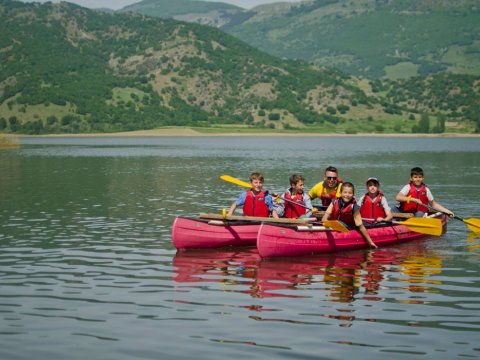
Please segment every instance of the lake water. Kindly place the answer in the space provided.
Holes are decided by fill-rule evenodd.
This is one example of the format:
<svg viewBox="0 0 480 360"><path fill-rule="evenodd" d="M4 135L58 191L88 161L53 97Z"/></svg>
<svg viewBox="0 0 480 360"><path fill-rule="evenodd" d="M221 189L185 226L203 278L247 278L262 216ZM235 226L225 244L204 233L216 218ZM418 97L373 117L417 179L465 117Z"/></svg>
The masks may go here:
<svg viewBox="0 0 480 360"><path fill-rule="evenodd" d="M391 205L396 192L408 181L410 167L421 166L437 201L466 218L480 217L480 138L249 137L23 138L19 148L0 151L0 359L284 359L370 359L385 356L395 359L480 358L480 236L474 236L460 220L450 220L447 235L376 250L348 252L332 255L261 261L254 248L245 248L177 253L171 242L171 226L175 215L196 215L202 212L221 213L244 189L218 179L224 173L245 180L254 169L264 172L268 190L283 191L292 172L303 173L308 188L322 178L325 166L338 166L341 176L357 185L357 196L365 192L364 181L369 175L378 177Z"/></svg>

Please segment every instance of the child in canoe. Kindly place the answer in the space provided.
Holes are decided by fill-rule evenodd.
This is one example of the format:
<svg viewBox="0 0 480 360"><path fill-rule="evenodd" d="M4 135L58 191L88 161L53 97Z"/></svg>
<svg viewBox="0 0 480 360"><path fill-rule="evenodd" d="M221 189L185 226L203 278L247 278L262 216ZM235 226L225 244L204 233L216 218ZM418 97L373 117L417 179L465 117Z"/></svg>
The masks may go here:
<svg viewBox="0 0 480 360"><path fill-rule="evenodd" d="M396 196L396 199L399 203L397 207L399 212L413 213L415 217L422 217L428 213L428 207L430 207L445 213L451 217L454 217L454 213L437 202L435 200L429 188L424 183L424 174L422 168L418 167L411 168L410 180L409 184L405 185Z"/></svg>
<svg viewBox="0 0 480 360"><path fill-rule="evenodd" d="M269 217L271 213L273 217L278 217L277 213L272 213L274 208L272 196L268 192L263 190L264 178L263 174L259 172L253 172L250 177L251 189L243 192L235 202L233 202L228 212L228 215L233 215L237 207L243 207L243 215L246 216Z"/></svg>
<svg viewBox="0 0 480 360"><path fill-rule="evenodd" d="M387 200L384 195L382 191L378 190L380 186L378 178L371 177L366 180L367 193L360 198L358 203L360 206L360 213L364 222L369 223L375 223L391 221L393 219L393 215L390 207Z"/></svg>
<svg viewBox="0 0 480 360"><path fill-rule="evenodd" d="M294 173L290 178L290 188L286 190L284 194L278 198L278 202L275 203L273 213L280 217L297 219L298 218L309 218L312 214L312 207L311 200L308 194L304 192L304 182L305 180L303 176Z"/></svg>
<svg viewBox="0 0 480 360"><path fill-rule="evenodd" d="M360 211L360 207L356 202L354 195L354 185L350 182L344 182L342 186L340 198L333 200L328 207L321 221L332 220L340 221L350 228L357 228L371 248L377 248L377 246L370 237L362 221L362 217Z"/></svg>

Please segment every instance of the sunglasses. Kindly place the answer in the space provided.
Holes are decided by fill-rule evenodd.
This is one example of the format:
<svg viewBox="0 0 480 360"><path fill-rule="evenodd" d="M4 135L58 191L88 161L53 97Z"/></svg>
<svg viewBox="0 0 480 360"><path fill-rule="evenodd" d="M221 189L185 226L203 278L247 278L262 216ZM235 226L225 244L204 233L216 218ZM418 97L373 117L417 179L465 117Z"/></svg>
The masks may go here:
<svg viewBox="0 0 480 360"><path fill-rule="evenodd" d="M335 180L338 178L336 177L326 177L328 181L329 180Z"/></svg>

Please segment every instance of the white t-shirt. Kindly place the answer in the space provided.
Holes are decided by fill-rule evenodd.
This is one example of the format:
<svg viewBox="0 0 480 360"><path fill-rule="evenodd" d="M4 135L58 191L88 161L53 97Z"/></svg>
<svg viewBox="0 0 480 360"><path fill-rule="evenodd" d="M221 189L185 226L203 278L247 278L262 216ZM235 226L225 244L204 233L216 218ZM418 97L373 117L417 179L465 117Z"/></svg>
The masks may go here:
<svg viewBox="0 0 480 360"><path fill-rule="evenodd" d="M403 195L408 196L408 195L410 191L410 184L408 184L404 186L400 191ZM432 200L433 202L434 198L429 188L427 186L426 189L427 197L430 203Z"/></svg>

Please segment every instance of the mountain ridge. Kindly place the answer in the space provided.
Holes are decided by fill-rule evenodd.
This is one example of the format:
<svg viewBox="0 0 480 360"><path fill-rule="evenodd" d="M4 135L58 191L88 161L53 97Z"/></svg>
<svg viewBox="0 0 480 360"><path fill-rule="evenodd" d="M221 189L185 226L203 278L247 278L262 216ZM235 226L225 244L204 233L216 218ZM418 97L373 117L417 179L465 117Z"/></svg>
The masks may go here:
<svg viewBox="0 0 480 360"><path fill-rule="evenodd" d="M202 2L188 0L182 0L181 4L183 17L172 15L178 19L218 27L251 45L275 56L303 60L323 66L334 67L352 75L373 78L401 78L445 72L480 75L480 7L476 0L461 0L453 2L444 0L343 0L313 0L296 3L276 3L262 5L249 10L237 10L233 13L216 14L204 12L201 16L197 14L186 14L191 6ZM162 0L144 0L130 6L130 10L146 14L140 7L147 1L150 6L149 15L166 16L160 9L167 10L173 6Z"/></svg>
<svg viewBox="0 0 480 360"><path fill-rule="evenodd" d="M203 127L232 125L255 129L271 129L297 131L354 133L359 132L444 132L446 128L459 132L470 132L478 129L479 83L475 76L451 75L412 79L402 83L380 80L357 79L337 71L311 65L305 62L280 59L258 50L213 27L128 13L110 14L91 10L67 3L26 4L11 0L0 0L0 30L3 35L0 39L0 131L10 133L59 133L114 132L157 128L163 126L188 126ZM429 116L430 128L420 127L419 121Z"/></svg>

